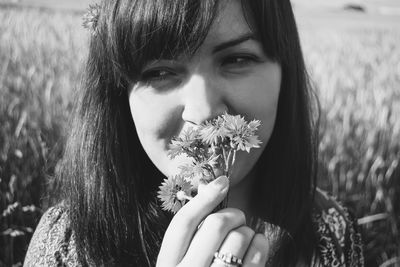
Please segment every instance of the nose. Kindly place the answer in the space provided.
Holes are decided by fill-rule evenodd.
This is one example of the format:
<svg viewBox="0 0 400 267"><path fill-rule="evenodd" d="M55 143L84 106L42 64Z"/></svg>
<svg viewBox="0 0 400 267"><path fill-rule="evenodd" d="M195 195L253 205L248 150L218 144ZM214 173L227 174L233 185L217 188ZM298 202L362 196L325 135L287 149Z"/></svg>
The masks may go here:
<svg viewBox="0 0 400 267"><path fill-rule="evenodd" d="M202 124L204 122L220 115L227 111L227 107L224 102L223 95L222 85L212 78L205 75L195 74L190 77L183 89L183 95L184 109L182 113L182 119L186 122L198 125Z"/></svg>

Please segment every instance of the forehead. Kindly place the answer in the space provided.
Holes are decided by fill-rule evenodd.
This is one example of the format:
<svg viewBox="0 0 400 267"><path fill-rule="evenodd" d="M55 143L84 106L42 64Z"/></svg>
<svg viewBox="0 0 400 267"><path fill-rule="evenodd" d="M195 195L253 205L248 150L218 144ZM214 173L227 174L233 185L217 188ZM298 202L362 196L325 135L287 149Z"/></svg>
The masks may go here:
<svg viewBox="0 0 400 267"><path fill-rule="evenodd" d="M213 45L224 41L231 40L239 36L253 32L248 23L249 16L248 14L244 15L242 4L240 0L227 0L220 3L219 10L211 26L203 45Z"/></svg>

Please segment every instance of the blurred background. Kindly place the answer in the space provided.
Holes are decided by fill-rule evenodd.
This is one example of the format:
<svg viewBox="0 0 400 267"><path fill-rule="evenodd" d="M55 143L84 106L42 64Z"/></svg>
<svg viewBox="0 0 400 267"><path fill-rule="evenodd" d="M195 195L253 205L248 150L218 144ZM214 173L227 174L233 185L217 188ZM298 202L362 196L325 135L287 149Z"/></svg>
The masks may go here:
<svg viewBox="0 0 400 267"><path fill-rule="evenodd" d="M292 0L297 19L306 62L322 105L321 129L319 186L329 191L352 210L358 219L363 235L366 266L400 266L400 44L400 0L330 0ZM42 214L48 207L47 200L42 194L48 187L56 163L63 151L65 134L68 128L68 116L71 110L72 92L76 86L87 50L88 32L82 28L82 15L91 0L0 0L0 266L21 266L32 234Z"/></svg>

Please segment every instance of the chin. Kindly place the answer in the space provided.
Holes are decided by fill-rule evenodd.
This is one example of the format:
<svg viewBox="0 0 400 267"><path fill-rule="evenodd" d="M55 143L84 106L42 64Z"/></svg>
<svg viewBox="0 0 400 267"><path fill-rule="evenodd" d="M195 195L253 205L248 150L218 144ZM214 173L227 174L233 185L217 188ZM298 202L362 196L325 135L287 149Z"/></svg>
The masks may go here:
<svg viewBox="0 0 400 267"><path fill-rule="evenodd" d="M265 148L264 141L260 148L251 149L249 153L245 151L239 151L237 155L236 161L233 168L231 176L231 186L234 186L239 184L245 180L247 180L251 174L257 162L260 158Z"/></svg>
<svg viewBox="0 0 400 267"><path fill-rule="evenodd" d="M254 165L249 159L243 158L249 155L244 155L245 153L247 154L247 152L243 152L243 154L242 155L238 155L237 160L232 171L230 179L230 186L234 186L238 184L244 180L251 170Z"/></svg>

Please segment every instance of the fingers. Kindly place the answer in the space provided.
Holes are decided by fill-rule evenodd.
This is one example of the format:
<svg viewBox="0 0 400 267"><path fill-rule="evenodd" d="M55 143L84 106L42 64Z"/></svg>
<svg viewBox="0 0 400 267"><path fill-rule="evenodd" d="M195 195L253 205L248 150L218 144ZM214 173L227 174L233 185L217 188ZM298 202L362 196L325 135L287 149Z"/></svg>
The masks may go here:
<svg viewBox="0 0 400 267"><path fill-rule="evenodd" d="M223 243L219 249L219 253L222 255L227 255L231 254L238 258L243 260L246 252L252 241L253 237L255 233L252 229L246 226L242 226L230 232L225 239ZM225 266L222 261L214 260L211 266L214 267L221 266Z"/></svg>
<svg viewBox="0 0 400 267"><path fill-rule="evenodd" d="M263 267L266 265L268 253L269 249L270 249L269 244L266 238L263 234L258 233L254 235L254 236L243 260L243 266L250 267Z"/></svg>
<svg viewBox="0 0 400 267"><path fill-rule="evenodd" d="M199 224L203 218L207 216L225 197L228 191L229 185L229 179L225 176L221 176L202 188L202 190L190 201L179 210L175 215L165 233L157 261L157 266L176 266L182 259Z"/></svg>
<svg viewBox="0 0 400 267"><path fill-rule="evenodd" d="M244 213L238 209L226 208L210 215L206 217L206 219L193 238L182 263L183 266L189 266L189 264L194 262L199 266L210 266L215 252L216 252L222 243L227 243L236 248L234 252L239 251L241 246L245 246L243 250L243 256L251 240L253 234L248 234L250 228L246 227L242 227L246 222Z"/></svg>

